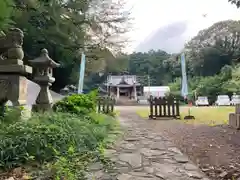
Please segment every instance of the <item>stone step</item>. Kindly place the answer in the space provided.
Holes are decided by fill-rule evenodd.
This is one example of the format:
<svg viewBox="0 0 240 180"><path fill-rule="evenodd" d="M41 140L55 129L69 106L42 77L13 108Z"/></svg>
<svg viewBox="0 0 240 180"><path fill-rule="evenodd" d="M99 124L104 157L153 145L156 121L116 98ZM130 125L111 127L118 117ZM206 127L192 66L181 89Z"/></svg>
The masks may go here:
<svg viewBox="0 0 240 180"><path fill-rule="evenodd" d="M116 100L116 105L138 105L138 102L136 100L127 98L121 98Z"/></svg>

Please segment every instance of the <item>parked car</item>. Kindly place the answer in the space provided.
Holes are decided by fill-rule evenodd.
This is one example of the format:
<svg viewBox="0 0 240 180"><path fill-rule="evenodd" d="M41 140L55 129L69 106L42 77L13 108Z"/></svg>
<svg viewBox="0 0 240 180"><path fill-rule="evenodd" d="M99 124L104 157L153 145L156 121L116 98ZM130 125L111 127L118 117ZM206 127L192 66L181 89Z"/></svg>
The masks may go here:
<svg viewBox="0 0 240 180"><path fill-rule="evenodd" d="M231 101L230 104L233 105L240 104L240 95L234 95L231 97Z"/></svg>
<svg viewBox="0 0 240 180"><path fill-rule="evenodd" d="M217 106L230 106L231 102L229 96L227 95L220 95L216 97L218 98L217 99L215 103Z"/></svg>
<svg viewBox="0 0 240 180"><path fill-rule="evenodd" d="M195 104L197 106L209 106L209 104L208 97L204 96L199 96L196 101Z"/></svg>

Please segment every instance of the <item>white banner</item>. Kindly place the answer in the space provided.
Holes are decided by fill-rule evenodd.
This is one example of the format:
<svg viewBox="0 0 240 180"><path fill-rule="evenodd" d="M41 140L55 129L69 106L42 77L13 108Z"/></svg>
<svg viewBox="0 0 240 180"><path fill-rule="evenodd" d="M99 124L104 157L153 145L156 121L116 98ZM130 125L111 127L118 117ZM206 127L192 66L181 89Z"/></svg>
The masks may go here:
<svg viewBox="0 0 240 180"><path fill-rule="evenodd" d="M185 98L187 98L188 92L187 76L186 71L186 67L185 56L183 52L181 55L181 63L182 77L181 86L182 84L181 91L181 95Z"/></svg>

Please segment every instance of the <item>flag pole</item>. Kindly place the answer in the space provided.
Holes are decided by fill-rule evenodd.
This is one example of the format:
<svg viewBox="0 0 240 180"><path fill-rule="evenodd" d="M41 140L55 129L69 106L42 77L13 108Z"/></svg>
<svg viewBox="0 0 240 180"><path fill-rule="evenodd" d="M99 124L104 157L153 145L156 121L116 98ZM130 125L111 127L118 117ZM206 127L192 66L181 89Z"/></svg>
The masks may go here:
<svg viewBox="0 0 240 180"><path fill-rule="evenodd" d="M188 115L183 118L186 120L195 119L195 117L191 115L191 108L192 104L189 100L188 95L188 88L187 77L186 68L185 55L183 52L181 55L181 62L182 78L182 83L181 92L182 96L188 101L189 110L188 108Z"/></svg>

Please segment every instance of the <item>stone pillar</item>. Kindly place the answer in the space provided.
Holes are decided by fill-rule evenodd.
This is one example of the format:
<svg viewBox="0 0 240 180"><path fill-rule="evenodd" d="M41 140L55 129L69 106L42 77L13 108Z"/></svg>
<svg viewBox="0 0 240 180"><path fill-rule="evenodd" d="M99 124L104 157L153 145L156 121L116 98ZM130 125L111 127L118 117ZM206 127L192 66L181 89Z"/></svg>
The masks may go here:
<svg viewBox="0 0 240 180"><path fill-rule="evenodd" d="M19 28L13 28L9 30L7 35L3 35L0 39L0 92L1 90L0 97L0 105L2 108L9 99L12 102L13 106L17 106L26 107L27 103L27 80L26 75L32 73L32 67L24 65L23 61L24 55L22 48L24 34ZM20 108L21 113L20 114L24 117L24 110L28 110L25 108Z"/></svg>
<svg viewBox="0 0 240 180"><path fill-rule="evenodd" d="M54 76L53 78L52 75L52 69L60 66L61 65L57 63L52 60L48 55L48 51L45 49L44 48L41 52L41 56L33 60L31 60L29 61L36 70L36 75L35 73L34 81L40 85L40 91L37 97L35 106L34 104L33 106L33 110L36 111L48 111L52 109L53 101L49 88L55 80Z"/></svg>
<svg viewBox="0 0 240 180"><path fill-rule="evenodd" d="M236 104L235 107L235 112L236 114L240 114L240 104Z"/></svg>
<svg viewBox="0 0 240 180"><path fill-rule="evenodd" d="M235 129L238 129L239 131L240 127L240 106L238 103L235 107L235 113L230 113L229 116L229 126L230 126Z"/></svg>
<svg viewBox="0 0 240 180"><path fill-rule="evenodd" d="M117 85L117 99L119 99L120 95L119 88Z"/></svg>

